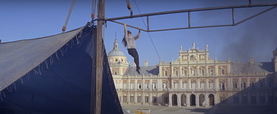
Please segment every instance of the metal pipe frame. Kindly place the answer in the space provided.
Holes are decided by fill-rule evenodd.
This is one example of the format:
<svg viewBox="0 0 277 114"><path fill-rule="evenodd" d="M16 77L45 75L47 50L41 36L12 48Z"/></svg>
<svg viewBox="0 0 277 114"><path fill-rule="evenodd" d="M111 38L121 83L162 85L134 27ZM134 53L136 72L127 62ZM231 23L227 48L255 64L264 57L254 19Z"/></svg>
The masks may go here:
<svg viewBox="0 0 277 114"><path fill-rule="evenodd" d="M161 12L151 13L136 15L127 16L111 18L99 18L94 20L101 20L114 22L122 25L125 24L117 21L114 20L128 19L130 18L145 17L146 15L147 19L147 30L143 29L140 28L140 30L147 32L153 32L162 31L175 30L186 29L201 28L216 27L231 26L235 26L244 22L255 17L273 9L277 7L277 3L258 4L251 4L251 0L249 0L249 4L245 5L228 6L216 7L203 8L193 9L178 10L172 11ZM219 10L221 9L232 9L232 24L217 25L205 26L199 26L191 27L190 11L191 12L203 11L212 10ZM149 16L163 15L165 14L184 13L184 12L188 12L188 27L178 28L162 29L154 30L150 30L149 27ZM259 7L264 7L266 6L274 6L265 10L254 15L236 23L235 22L235 14L234 9L236 8L240 8ZM128 26L132 28L138 29L138 27L136 27L126 24L126 26Z"/></svg>

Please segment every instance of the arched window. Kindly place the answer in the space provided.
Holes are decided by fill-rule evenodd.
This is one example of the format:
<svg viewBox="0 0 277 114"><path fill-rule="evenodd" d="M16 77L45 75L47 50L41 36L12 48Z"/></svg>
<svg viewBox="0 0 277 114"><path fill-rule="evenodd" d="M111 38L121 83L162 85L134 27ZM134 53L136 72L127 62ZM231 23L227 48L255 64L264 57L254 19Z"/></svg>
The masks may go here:
<svg viewBox="0 0 277 114"><path fill-rule="evenodd" d="M168 76L168 71L166 69L164 72L165 77L166 76Z"/></svg>
<svg viewBox="0 0 277 114"><path fill-rule="evenodd" d="M195 69L192 70L192 75L195 76Z"/></svg>
<svg viewBox="0 0 277 114"><path fill-rule="evenodd" d="M187 70L185 68L184 72L184 76L187 76Z"/></svg>
<svg viewBox="0 0 277 114"><path fill-rule="evenodd" d="M225 70L223 69L221 69L221 75L225 75Z"/></svg>

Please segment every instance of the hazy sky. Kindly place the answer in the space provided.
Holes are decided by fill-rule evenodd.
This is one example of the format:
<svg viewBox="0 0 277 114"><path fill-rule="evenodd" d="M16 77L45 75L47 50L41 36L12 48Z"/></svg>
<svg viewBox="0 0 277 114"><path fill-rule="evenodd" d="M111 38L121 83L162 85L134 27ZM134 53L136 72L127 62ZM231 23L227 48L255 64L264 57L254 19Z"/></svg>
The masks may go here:
<svg viewBox="0 0 277 114"><path fill-rule="evenodd" d="M162 61L170 62L172 57L174 61L178 59L179 46L182 45L184 51L192 47L193 40L196 46L201 49L205 49L205 44L209 45L210 56L213 60L216 56L218 60L227 60L227 56L233 61L239 60L245 62L249 62L249 57L253 57L255 62L270 62L272 57L272 52L277 46L277 8L272 10L241 24L236 26L226 27L191 29L150 33L155 44ZM42 37L61 33L61 29L65 21L72 1L68 0L0 0L0 39L4 42ZM241 5L248 4L248 0L136 0L141 13L148 13L184 9L213 7L218 6ZM226 10L221 10L194 12L191 13L191 26L199 26L221 24L231 24L232 20L231 9ZM92 0L76 0L69 22L67 26L67 31L83 26L91 20L90 16L92 4ZM187 27L187 13L178 13L159 16L154 16L150 17L150 29L157 29L183 27ZM143 65L144 61L149 61L149 65L153 65L158 64L159 59L156 53L148 35L146 32L142 32L140 37L136 42L138 52L140 59L140 64ZM107 53L112 50L116 32L119 43L119 47L127 57L128 61L132 63L133 59L127 52L127 50L120 41L123 39L123 26L112 22L108 22L104 39ZM128 16L130 11L127 8L125 0L106 0L106 8L105 10L107 18L113 17ZM270 7L261 7L259 8L244 8L235 10L235 18L236 22L244 19ZM120 20L120 22L126 23L135 26L146 29L140 17L131 19ZM277 0L252 0L252 4L269 3L277 3ZM134 15L139 14L136 6L134 0L130 0L133 7ZM128 28L135 35L138 31L134 29Z"/></svg>

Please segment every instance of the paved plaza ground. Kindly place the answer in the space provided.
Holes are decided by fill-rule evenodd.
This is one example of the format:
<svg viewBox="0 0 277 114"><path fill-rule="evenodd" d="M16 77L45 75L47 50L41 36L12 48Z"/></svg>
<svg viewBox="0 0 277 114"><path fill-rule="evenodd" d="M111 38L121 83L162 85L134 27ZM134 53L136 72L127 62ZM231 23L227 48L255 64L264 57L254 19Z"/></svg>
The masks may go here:
<svg viewBox="0 0 277 114"><path fill-rule="evenodd" d="M130 114L134 114L135 110L138 109L150 109L150 114L277 114L277 107L269 106L227 106L209 107L188 107L190 108L184 107L176 107L158 106L154 106L132 105L122 105L123 108L130 111Z"/></svg>

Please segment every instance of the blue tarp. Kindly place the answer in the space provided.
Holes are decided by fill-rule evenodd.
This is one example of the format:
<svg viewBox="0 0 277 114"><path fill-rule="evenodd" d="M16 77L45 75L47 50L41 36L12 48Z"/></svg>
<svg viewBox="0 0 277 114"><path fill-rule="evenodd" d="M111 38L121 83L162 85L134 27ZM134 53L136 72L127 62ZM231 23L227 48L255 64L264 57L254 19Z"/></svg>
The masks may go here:
<svg viewBox="0 0 277 114"><path fill-rule="evenodd" d="M93 41L96 37L96 30L95 26L90 26L86 25L86 26L64 33L56 35L40 38L10 42L0 43L0 114L89 114L92 109L93 105L90 100L94 101L96 99L91 99L91 95L95 95L95 82L92 80L95 79L94 50L95 46ZM106 52L103 45L103 74L102 97L102 114L122 114L122 109L114 85L107 58Z"/></svg>

